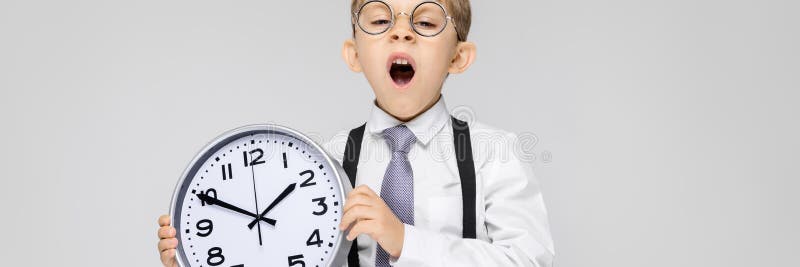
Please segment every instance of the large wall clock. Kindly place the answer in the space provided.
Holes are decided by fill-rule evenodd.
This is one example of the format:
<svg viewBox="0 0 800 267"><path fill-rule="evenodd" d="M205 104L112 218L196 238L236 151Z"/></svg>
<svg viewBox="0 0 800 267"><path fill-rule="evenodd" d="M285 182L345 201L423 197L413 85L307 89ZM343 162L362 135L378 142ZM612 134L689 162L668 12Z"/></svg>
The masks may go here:
<svg viewBox="0 0 800 267"><path fill-rule="evenodd" d="M177 252L178 263L183 267L216 266L234 267L279 266L314 267L319 266L342 266L350 245L338 227L346 194L351 188L345 173L337 162L308 137L292 129L275 125L251 125L230 131L217 138L203 148L187 167L175 189L170 212L179 242Z"/></svg>

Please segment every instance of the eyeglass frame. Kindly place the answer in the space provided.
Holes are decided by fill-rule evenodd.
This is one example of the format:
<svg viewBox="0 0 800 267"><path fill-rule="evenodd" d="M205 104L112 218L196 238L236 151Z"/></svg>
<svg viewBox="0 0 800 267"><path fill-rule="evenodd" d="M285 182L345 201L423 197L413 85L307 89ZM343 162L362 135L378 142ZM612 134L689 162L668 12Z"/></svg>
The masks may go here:
<svg viewBox="0 0 800 267"><path fill-rule="evenodd" d="M419 35L425 37L435 37L442 33L447 27L448 21L452 22L454 28L456 32L458 40L462 40L452 16L450 16L446 8L441 4L435 1L424 1L418 4L412 9L411 14L407 14L404 10L396 14L391 5L381 0L371 0L362 4L356 12L353 12L353 21L355 25L365 33L373 36L382 34L390 30L395 25L397 14L409 16L409 24L414 32ZM430 3L437 5L445 14L445 25L437 32L430 35L426 35L419 32L413 24L413 15L420 6ZM382 4L389 8L389 10L392 16L390 25L380 32L372 33L364 29L360 23L360 14L364 7L372 2L377 2Z"/></svg>

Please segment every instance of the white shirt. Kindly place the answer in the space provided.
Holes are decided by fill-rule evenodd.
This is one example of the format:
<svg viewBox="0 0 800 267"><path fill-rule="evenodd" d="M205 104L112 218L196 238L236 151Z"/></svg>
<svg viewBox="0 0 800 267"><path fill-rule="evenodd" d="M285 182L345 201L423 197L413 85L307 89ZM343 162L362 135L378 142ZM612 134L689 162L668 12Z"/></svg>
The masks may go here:
<svg viewBox="0 0 800 267"><path fill-rule="evenodd" d="M408 155L414 178L414 225L405 225L403 248L399 258L390 260L393 266L552 266L554 250L545 207L538 183L533 173L532 164L518 157L519 150L516 135L475 122L469 122L476 176L476 213L477 239L462 239L462 203L460 178L455 157L451 117L441 97L434 106L405 125L415 134L417 141L412 147ZM393 153L382 135L382 130L404 124L375 105L367 122L361 149L355 186L365 184L379 195L385 171ZM374 266L377 244L367 235L359 235L358 240L360 266ZM349 129L338 134L326 145L326 149L341 163Z"/></svg>

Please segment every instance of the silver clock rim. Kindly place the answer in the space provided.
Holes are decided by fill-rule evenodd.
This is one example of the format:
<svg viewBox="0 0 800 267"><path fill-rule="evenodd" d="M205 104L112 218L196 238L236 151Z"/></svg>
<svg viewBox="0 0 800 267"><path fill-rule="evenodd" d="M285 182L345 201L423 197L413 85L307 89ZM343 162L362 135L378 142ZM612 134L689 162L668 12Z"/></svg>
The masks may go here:
<svg viewBox="0 0 800 267"><path fill-rule="evenodd" d="M339 193L342 194L342 206L345 206L346 196L352 188L349 182L347 175L340 164L325 150L316 142L300 132L291 128L285 126L273 124L252 124L239 127L225 132L218 136L208 143L197 153L184 170L181 175L179 180L174 189L170 205L170 210L169 214L172 226L181 229L176 226L176 205L183 185L188 176L193 174L193 169L198 163L205 160L210 157L211 149L216 147L236 136L245 135L250 132L275 132L288 134L305 142L321 153L328 165L335 169L334 173L337 179L339 186ZM344 235L340 235L336 241L332 255L335 255L329 262L328 266L340 266L345 263L350 246L352 242L347 240ZM188 263L187 257L180 246L176 250L177 263L181 267L191 267ZM176 237L180 236L180 231L176 231Z"/></svg>

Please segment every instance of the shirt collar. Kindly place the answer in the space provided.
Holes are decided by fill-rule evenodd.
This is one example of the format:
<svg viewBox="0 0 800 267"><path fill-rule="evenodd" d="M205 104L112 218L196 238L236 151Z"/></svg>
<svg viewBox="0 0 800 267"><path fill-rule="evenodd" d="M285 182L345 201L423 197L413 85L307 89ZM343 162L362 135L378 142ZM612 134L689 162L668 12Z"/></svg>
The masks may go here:
<svg viewBox="0 0 800 267"><path fill-rule="evenodd" d="M374 104L371 114L367 122L367 128L370 133L374 135L383 135L383 130L403 124L407 126L414 134L418 141L426 146L433 138L446 124L450 116L442 96L440 96L438 101L430 108L415 118L408 122L404 123L398 120Z"/></svg>

